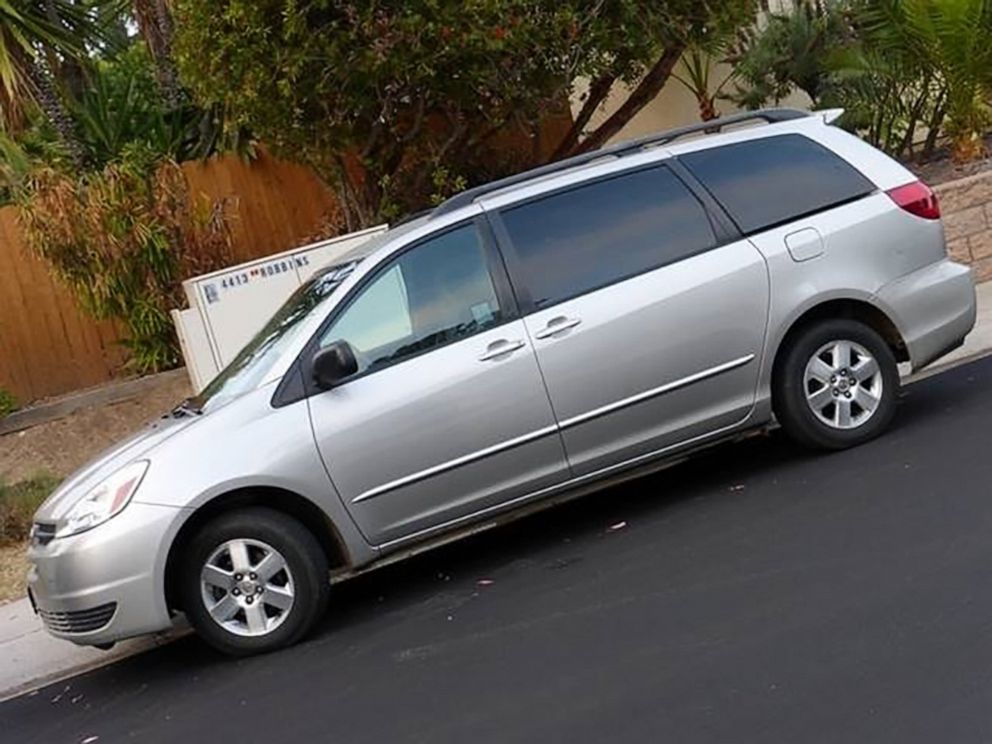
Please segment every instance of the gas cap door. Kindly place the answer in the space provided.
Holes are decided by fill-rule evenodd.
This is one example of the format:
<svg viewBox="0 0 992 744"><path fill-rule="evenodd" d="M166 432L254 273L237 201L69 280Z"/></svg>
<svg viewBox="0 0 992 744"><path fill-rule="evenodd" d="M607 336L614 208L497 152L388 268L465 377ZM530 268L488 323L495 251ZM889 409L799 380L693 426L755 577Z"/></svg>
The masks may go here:
<svg viewBox="0 0 992 744"><path fill-rule="evenodd" d="M789 252L793 260L797 262L807 261L818 257L823 254L824 250L823 238L819 231L810 227L788 234L784 239Z"/></svg>

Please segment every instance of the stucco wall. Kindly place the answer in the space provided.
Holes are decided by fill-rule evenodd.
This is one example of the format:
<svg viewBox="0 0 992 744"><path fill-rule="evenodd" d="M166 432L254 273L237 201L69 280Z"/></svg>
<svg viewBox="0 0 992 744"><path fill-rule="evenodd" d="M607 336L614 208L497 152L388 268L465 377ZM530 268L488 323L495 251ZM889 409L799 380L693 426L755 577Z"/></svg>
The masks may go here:
<svg viewBox="0 0 992 744"><path fill-rule="evenodd" d="M627 125L611 142L616 142L700 121L698 106L694 96L677 80L671 79L659 95L636 116ZM591 120L588 129L593 129L612 115L627 97L628 89L618 85L614 89L611 96L599 109ZM797 92L776 105L806 109L810 108L810 100L804 93ZM728 65L716 64L711 72L710 80L713 86L720 85L729 75L730 69ZM792 6L792 0L769 0L767 6L772 13L787 12ZM571 101L573 116L580 110L585 91L584 85L579 87ZM731 102L718 100L717 107L722 114L734 113L738 110ZM724 88L724 93L733 92L733 82ZM682 74L681 62L676 68L676 72Z"/></svg>
<svg viewBox="0 0 992 744"><path fill-rule="evenodd" d="M611 142L617 142L701 121L698 106L693 94L677 80L672 79L659 94L627 124ZM592 130L614 113L627 97L627 89L616 85L610 97L596 112L590 122L588 129ZM807 96L797 92L777 105L807 109L811 105ZM714 84L722 82L728 73L726 65L716 65L712 73ZM730 102L717 100L717 108L724 115L740 110ZM585 92L582 88L571 101L573 116L581 109L581 98Z"/></svg>

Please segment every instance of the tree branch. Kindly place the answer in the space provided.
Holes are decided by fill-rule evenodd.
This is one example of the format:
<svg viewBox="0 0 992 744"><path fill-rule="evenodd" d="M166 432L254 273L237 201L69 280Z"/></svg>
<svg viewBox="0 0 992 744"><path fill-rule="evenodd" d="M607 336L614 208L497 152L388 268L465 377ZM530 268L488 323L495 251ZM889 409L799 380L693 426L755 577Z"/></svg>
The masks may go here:
<svg viewBox="0 0 992 744"><path fill-rule="evenodd" d="M617 77L611 73L600 77L591 83L587 97L582 106L572 125L552 154L549 160L554 161L562 158L576 147L582 133L596 111L608 95Z"/></svg>
<svg viewBox="0 0 992 744"><path fill-rule="evenodd" d="M651 101L656 97L671 77L672 71L686 49L684 42L669 47L630 94L625 102L601 125L567 154L581 154L598 148L622 130L625 125Z"/></svg>

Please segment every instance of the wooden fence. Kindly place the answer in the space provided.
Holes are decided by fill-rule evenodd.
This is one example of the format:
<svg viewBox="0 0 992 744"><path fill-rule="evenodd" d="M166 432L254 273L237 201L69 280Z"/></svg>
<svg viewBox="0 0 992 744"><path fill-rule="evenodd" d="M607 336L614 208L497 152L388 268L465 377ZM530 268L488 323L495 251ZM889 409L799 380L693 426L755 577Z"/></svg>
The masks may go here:
<svg viewBox="0 0 992 744"><path fill-rule="evenodd" d="M51 277L45 264L26 251L15 207L0 208L0 387L12 392L21 404L102 383L119 376L125 356L119 344L120 330L115 323L94 321L77 307L70 293ZM234 257L237 263L295 247L318 230L324 218L336 208L333 196L308 169L263 155L249 164L233 156L182 165L193 193L216 199L228 199L234 237Z"/></svg>
<svg viewBox="0 0 992 744"><path fill-rule="evenodd" d="M121 373L125 357L118 340L122 337L119 325L94 321L79 309L68 291L51 278L45 264L27 253L17 221L16 208L0 208L0 387L12 392L21 404L106 382ZM227 202L233 237L233 260L239 263L296 247L319 231L337 206L333 195L307 168L276 159L264 153L249 163L232 156L182 164L192 193ZM566 102L545 117L533 137L519 125L512 125L497 134L493 148L508 153L515 151L546 160L571 124L571 115Z"/></svg>

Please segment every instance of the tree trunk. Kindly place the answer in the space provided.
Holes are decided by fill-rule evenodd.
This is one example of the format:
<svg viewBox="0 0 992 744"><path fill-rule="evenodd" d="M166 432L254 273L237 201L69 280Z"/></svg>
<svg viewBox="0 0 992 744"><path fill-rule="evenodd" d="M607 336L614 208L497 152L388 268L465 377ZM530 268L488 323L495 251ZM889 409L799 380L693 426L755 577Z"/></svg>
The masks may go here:
<svg viewBox="0 0 992 744"><path fill-rule="evenodd" d="M588 152L600 147L622 130L625 125L656 97L670 79L675 66L685 51L685 44L677 44L667 49L642 79L635 89L629 94L625 102L602 124L585 139L574 147L566 154L570 155Z"/></svg>
<svg viewBox="0 0 992 744"><path fill-rule="evenodd" d="M933 154L936 149L938 139L942 129L944 120L946 116L946 94L941 92L936 103L931 117L928 123L928 132L920 158L922 162L926 162Z"/></svg>
<svg viewBox="0 0 992 744"><path fill-rule="evenodd" d="M70 158L73 165L78 168L82 168L85 161L85 153L76 133L73 122L66 109L46 70L41 67L37 60L30 60L25 66L29 82L32 88L36 101L49 120L56 131Z"/></svg>
<svg viewBox="0 0 992 744"><path fill-rule="evenodd" d="M607 75L599 78L591 83L589 89L587 97L582 106L572 125L552 154L549 161L554 161L560 159L571 152L577 145L582 134L595 112L607 97L616 79L614 75Z"/></svg>
<svg viewBox="0 0 992 744"><path fill-rule="evenodd" d="M715 120L720 118L720 114L716 107L714 98L706 94L700 94L697 99L701 121L706 122Z"/></svg>
<svg viewBox="0 0 992 744"><path fill-rule="evenodd" d="M134 0L133 6L140 33L146 42L155 65L157 81L163 96L170 107L177 108L182 102L178 73L172 55L174 32L171 12L167 0Z"/></svg>

